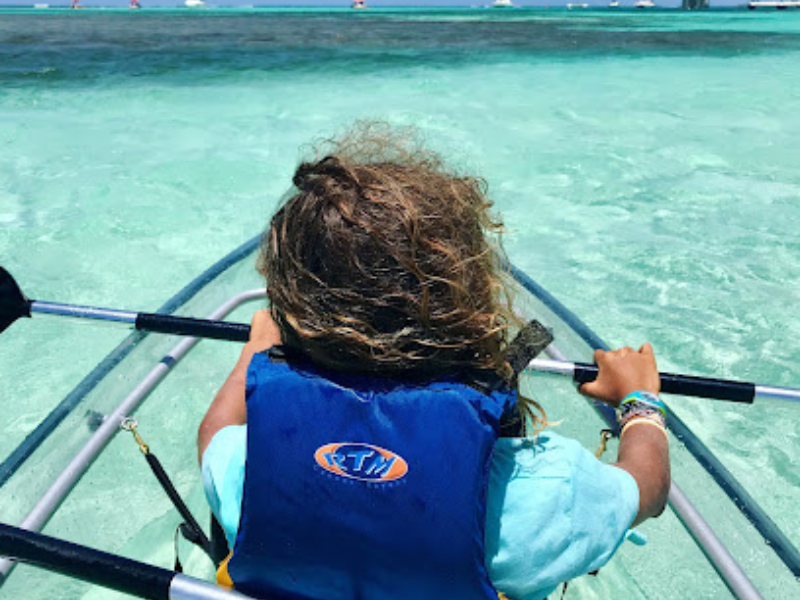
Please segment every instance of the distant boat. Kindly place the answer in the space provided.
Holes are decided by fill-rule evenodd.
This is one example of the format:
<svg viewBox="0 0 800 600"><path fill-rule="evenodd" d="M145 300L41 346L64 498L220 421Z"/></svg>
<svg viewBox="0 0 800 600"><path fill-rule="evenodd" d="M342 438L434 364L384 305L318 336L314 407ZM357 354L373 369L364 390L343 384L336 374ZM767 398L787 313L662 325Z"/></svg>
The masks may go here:
<svg viewBox="0 0 800 600"><path fill-rule="evenodd" d="M204 0L185 0L184 5L189 8L201 8L205 7L205 3Z"/></svg>
<svg viewBox="0 0 800 600"><path fill-rule="evenodd" d="M565 6L567 6L568 10L583 9L587 9L591 6L587 3L569 3Z"/></svg>
<svg viewBox="0 0 800 600"><path fill-rule="evenodd" d="M515 8L515 6L511 0L495 0L490 7L495 8Z"/></svg>
<svg viewBox="0 0 800 600"><path fill-rule="evenodd" d="M352 3L351 8L354 9L369 9L369 6L367 6L365 1L363 0L356 0Z"/></svg>
<svg viewBox="0 0 800 600"><path fill-rule="evenodd" d="M656 7L656 4L652 1L654 0L638 0L634 6L637 8L652 8Z"/></svg>
<svg viewBox="0 0 800 600"><path fill-rule="evenodd" d="M620 7L620 2L617 0L613 0L608 4L608 8L616 8Z"/></svg>
<svg viewBox="0 0 800 600"><path fill-rule="evenodd" d="M33 8L38 9L45 9L49 8L49 4L45 4L39 3L40 4L35 4L34 3Z"/></svg>
<svg viewBox="0 0 800 600"><path fill-rule="evenodd" d="M773 8L777 10L782 10L792 8L800 8L800 0L756 0L748 3L748 9L753 10L760 8Z"/></svg>

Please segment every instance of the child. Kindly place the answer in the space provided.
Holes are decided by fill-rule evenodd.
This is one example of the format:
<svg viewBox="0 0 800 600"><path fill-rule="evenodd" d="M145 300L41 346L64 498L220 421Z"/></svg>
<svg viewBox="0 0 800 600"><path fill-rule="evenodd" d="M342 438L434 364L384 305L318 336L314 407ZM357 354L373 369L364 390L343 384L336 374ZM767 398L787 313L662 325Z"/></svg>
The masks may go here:
<svg viewBox="0 0 800 600"><path fill-rule="evenodd" d="M300 164L293 179L295 190L274 216L264 238L258 268L266 278L270 309L254 315L251 339L199 428L198 444L208 499L233 551L217 578L254 597L318 600L486 600L490 599L537 600L552 592L559 583L601 567L612 556L630 526L662 512L669 487L669 462L656 363L650 346L595 354L601 374L581 391L616 407L622 400L620 456L615 466L602 464L577 443L545 431L531 438L498 438L500 426L513 431L517 421L541 430L547 421L542 410L515 390L516 379L506 359L510 327L518 327L503 280L500 246L490 241L503 225L491 213L483 181L450 173L436 156L380 125L366 124L329 146L321 159Z"/></svg>

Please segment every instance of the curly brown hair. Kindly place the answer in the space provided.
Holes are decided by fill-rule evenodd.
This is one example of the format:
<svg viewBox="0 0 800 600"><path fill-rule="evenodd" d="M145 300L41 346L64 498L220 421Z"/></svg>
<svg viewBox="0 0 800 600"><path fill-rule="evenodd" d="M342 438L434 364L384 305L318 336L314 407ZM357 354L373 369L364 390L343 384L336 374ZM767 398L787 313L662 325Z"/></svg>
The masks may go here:
<svg viewBox="0 0 800 600"><path fill-rule="evenodd" d="M292 180L297 190L274 215L259 258L259 271L265 276L272 309L287 346L300 350L315 362L330 369L415 379L427 379L489 369L505 376L504 354L509 313L500 309L499 257L484 232L498 232L503 224L491 214L483 180L447 172L437 155L422 149L415 136L400 135L381 123L360 124L342 139L324 142L324 158L299 165Z"/></svg>
<svg viewBox="0 0 800 600"><path fill-rule="evenodd" d="M266 277L268 297L285 345L304 354L314 363L331 370L418 381L447 378L485 381L487 372L508 382L513 376L505 358L510 325L517 324L504 281L504 257L499 239L504 224L493 212L484 180L450 171L436 154L423 148L415 131L393 129L384 123L361 122L340 139L326 140L317 146L317 159L301 163L292 179L296 189L274 215L263 240L257 269Z"/></svg>

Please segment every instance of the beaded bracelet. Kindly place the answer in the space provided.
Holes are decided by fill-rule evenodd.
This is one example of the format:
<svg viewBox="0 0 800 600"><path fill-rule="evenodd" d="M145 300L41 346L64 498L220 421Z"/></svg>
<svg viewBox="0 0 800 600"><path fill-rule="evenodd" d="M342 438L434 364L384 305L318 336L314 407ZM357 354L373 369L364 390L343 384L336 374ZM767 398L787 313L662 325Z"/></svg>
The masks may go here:
<svg viewBox="0 0 800 600"><path fill-rule="evenodd" d="M624 435L627 430L635 425L644 424L655 427L660 430L667 440L670 441L665 427L656 417L645 417L639 416L634 418L629 419L622 428L620 432L620 439Z"/></svg>
<svg viewBox="0 0 800 600"><path fill-rule="evenodd" d="M621 402L618 409L618 422L622 429L631 420L638 417L646 418L658 423L665 428L666 414L666 407L659 397L649 392L643 391L635 391L624 398Z"/></svg>

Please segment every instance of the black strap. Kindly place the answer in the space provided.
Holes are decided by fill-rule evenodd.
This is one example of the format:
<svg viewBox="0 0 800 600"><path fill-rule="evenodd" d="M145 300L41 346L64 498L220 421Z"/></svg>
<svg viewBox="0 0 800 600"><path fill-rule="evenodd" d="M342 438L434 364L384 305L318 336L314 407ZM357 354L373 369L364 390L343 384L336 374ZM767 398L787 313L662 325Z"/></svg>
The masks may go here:
<svg viewBox="0 0 800 600"><path fill-rule="evenodd" d="M502 415L500 422L498 436L504 438L516 438L524 436L524 424L519 412L515 406Z"/></svg>
<svg viewBox="0 0 800 600"><path fill-rule="evenodd" d="M177 573L183 573L183 566L180 560L179 555L179 531L182 535L184 533L180 530L187 524L181 523L176 529L174 535L174 552L175 558L173 567L173 571Z"/></svg>
<svg viewBox="0 0 800 600"><path fill-rule="evenodd" d="M210 530L210 537L211 543L210 548L212 561L217 565L223 562L230 552L224 530L212 512L210 518L211 523Z"/></svg>
<svg viewBox="0 0 800 600"><path fill-rule="evenodd" d="M275 345L263 351L262 353L267 355L272 362L279 363L284 363L288 362L287 351L286 347L281 345Z"/></svg>
<svg viewBox="0 0 800 600"><path fill-rule="evenodd" d="M146 460L150 466L153 473L176 509L177 509L184 521L178 528L185 539L201 548L214 560L212 549L212 545L210 541L203 531L201 527L179 495L160 462L154 454L148 451L145 455ZM176 567L177 565L177 553L176 555Z"/></svg>

